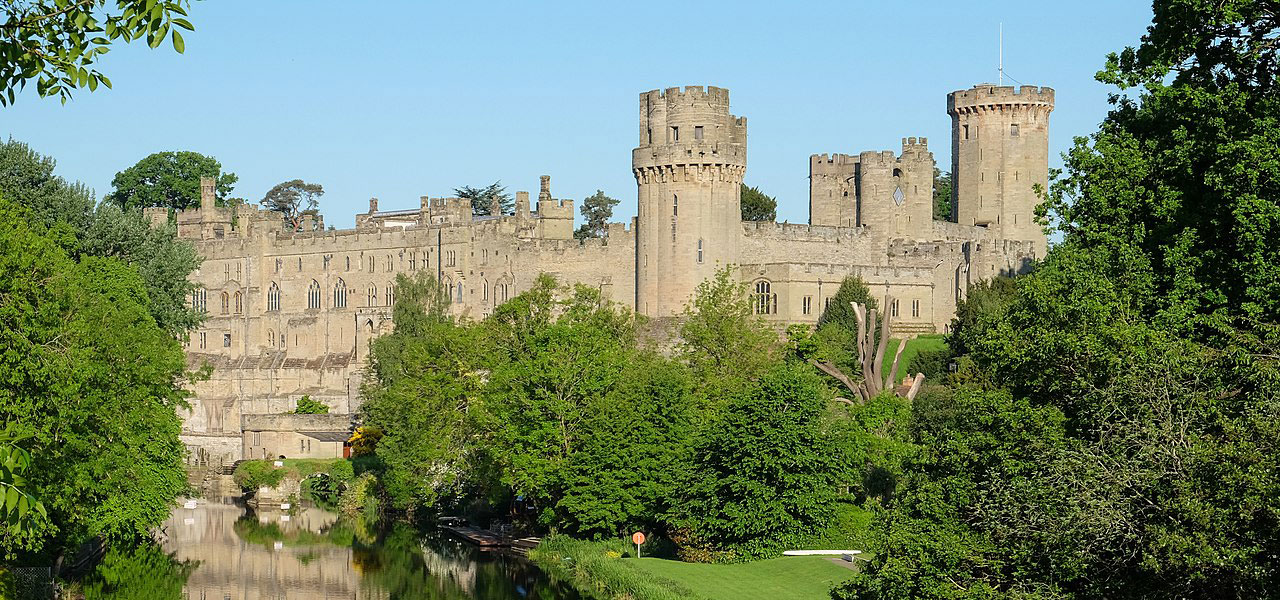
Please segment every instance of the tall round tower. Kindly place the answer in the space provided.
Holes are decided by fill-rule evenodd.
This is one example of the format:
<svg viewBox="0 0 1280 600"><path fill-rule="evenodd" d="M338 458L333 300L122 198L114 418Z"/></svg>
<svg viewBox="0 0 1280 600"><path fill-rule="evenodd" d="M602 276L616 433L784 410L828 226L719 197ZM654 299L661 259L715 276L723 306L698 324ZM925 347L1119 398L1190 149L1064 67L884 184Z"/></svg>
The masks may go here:
<svg viewBox="0 0 1280 600"><path fill-rule="evenodd" d="M746 166L746 119L732 116L729 111L729 91L714 87L692 86L649 91L640 95L639 146L633 150L633 169L638 188L636 267L636 313L654 317L668 317L681 313L700 281L712 277L718 268L737 262L742 230L740 200L740 186Z"/></svg>
<svg viewBox="0 0 1280 600"><path fill-rule="evenodd" d="M1047 240L1040 225L1034 222L1034 209L1040 201L1034 190L1035 185L1047 186L1049 117L1054 107L1054 90L1047 87L1023 86L1019 88L989 84L979 84L970 89L948 93L947 110L952 119L952 138L953 214L961 225L985 225L1003 239L1033 241L1037 257L1044 256Z"/></svg>

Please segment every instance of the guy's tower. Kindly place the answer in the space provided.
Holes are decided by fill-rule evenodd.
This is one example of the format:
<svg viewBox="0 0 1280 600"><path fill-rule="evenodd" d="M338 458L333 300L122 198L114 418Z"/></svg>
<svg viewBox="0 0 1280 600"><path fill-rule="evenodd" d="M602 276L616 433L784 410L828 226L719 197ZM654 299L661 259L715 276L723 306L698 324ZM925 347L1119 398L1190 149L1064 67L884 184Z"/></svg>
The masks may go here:
<svg viewBox="0 0 1280 600"><path fill-rule="evenodd" d="M718 268L737 261L742 230L740 200L740 186L746 166L746 119L732 116L729 111L729 91L715 87L692 86L649 91L640 95L639 146L633 150L633 169L638 188L636 267L636 312L653 317L669 317L680 313L701 281L713 276Z"/></svg>
<svg viewBox="0 0 1280 600"><path fill-rule="evenodd" d="M985 225L1003 239L1033 241L1037 258L1045 255L1047 240L1041 228L1034 220L1034 209L1040 201L1034 190L1035 185L1047 186L1049 117L1054 107L1054 90L1047 87L1023 86L1019 88L989 84L979 84L970 89L948 93L947 110L952 119L952 136L953 212L958 223L964 225Z"/></svg>

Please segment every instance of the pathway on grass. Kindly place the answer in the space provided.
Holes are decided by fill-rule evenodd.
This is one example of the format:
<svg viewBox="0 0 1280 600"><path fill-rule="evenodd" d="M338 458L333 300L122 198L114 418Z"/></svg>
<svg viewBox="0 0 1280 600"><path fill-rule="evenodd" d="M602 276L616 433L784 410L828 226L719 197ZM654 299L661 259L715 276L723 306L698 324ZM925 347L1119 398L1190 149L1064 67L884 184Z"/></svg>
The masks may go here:
<svg viewBox="0 0 1280 600"><path fill-rule="evenodd" d="M702 564L643 557L639 561L629 560L636 568L679 583L695 593L710 600L826 600L833 585L852 578L849 570L823 557L788 557L738 564Z"/></svg>

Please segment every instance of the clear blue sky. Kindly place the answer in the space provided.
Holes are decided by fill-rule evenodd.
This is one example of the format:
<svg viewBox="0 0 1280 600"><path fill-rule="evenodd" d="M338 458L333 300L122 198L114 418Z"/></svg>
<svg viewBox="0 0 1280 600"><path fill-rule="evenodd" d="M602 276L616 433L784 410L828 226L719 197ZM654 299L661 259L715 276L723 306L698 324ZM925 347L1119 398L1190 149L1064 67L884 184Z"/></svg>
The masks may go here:
<svg viewBox="0 0 1280 600"><path fill-rule="evenodd" d="M58 160L58 173L107 194L114 174L151 152L183 149L213 155L241 178L234 193L256 203L273 184L298 177L325 186L321 207L327 223L348 228L374 195L383 209L416 207L419 195L446 196L459 184L481 185L500 179L509 189L536 192L539 174L550 174L554 196L579 200L599 188L621 200L614 220L629 220L636 210L629 151L637 144L638 93L687 84L730 88L733 113L749 118L749 161L745 181L779 197L779 220L807 222L807 161L810 154L899 148L903 136L926 136L941 168L950 168L946 93L996 79L998 22L1004 21L1006 73L1024 83L1051 86L1058 92L1051 132L1052 165L1074 136L1091 133L1106 113L1108 88L1092 80L1107 53L1136 43L1150 21L1150 3L1085 0L1074 2L588 2L458 2L454 3L219 0L194 3L185 54L137 45L115 48L100 65L115 89L79 93L65 106L27 91L13 107L0 109L0 135L11 136Z"/></svg>

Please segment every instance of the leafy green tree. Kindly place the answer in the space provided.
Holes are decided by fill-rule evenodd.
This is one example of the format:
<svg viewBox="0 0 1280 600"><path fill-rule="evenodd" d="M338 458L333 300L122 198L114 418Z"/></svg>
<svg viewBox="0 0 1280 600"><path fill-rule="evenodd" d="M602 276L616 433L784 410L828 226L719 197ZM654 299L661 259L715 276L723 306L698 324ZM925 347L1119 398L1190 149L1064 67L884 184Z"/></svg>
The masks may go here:
<svg viewBox="0 0 1280 600"><path fill-rule="evenodd" d="M479 216L486 216L493 215L493 204L497 203L500 215L514 214L514 201L499 180L485 187L462 186L454 190L458 198L469 200L472 206L473 214Z"/></svg>
<svg viewBox="0 0 1280 600"><path fill-rule="evenodd" d="M694 443L693 460L671 515L672 536L684 558L721 561L768 557L778 554L784 547L799 543L830 520L840 471L837 447L824 427L824 412L829 397L817 376L803 364L783 363L770 368L755 384L741 389L732 396L716 422Z"/></svg>
<svg viewBox="0 0 1280 600"><path fill-rule="evenodd" d="M497 308L485 327L493 366L486 391L485 416L495 444L490 450L492 459L502 470L503 482L515 493L527 497L540 509L539 520L548 525L554 518L554 507L561 498L566 464L580 450L587 436L586 425L598 398L615 388L632 355L635 342L634 326L630 315L602 298L597 289L579 285L572 288L560 288L552 277L543 274L532 288Z"/></svg>
<svg viewBox="0 0 1280 600"><path fill-rule="evenodd" d="M855 275L845 276L834 295L827 302L817 323L817 327L821 329L829 325L835 325L851 332L857 332L857 322L852 303L866 304L868 310L877 308L877 303L866 283L859 277Z"/></svg>
<svg viewBox="0 0 1280 600"><path fill-rule="evenodd" d="M81 183L70 183L54 174L56 163L52 158L41 155L24 143L11 139L0 145L0 194L12 202L25 206L31 211L32 217L47 227L51 227L60 220L68 224L73 231L85 231L92 220L94 203L91 191Z"/></svg>
<svg viewBox="0 0 1280 600"><path fill-rule="evenodd" d="M176 237L176 230L172 223L154 227L138 209L123 210L108 202L95 207L91 195L81 183L71 184L54 174L54 161L31 150L26 144L12 140L0 146L0 194L27 208L35 221L49 228L63 222L71 237L59 235L60 242L69 253L116 257L136 267L146 283L152 315L161 326L178 337L199 323L201 316L185 303L195 285L187 277L199 266L199 257L192 245Z"/></svg>
<svg viewBox="0 0 1280 600"><path fill-rule="evenodd" d="M775 197L769 196L761 191L756 187L749 187L744 184L740 184L741 188L740 199L742 217L743 221L761 221L772 222L776 220L777 201Z"/></svg>
<svg viewBox="0 0 1280 600"><path fill-rule="evenodd" d="M295 179L275 185L264 196L261 202L262 206L270 210L281 213L286 227L289 231L303 231L303 217L308 214L315 215L318 211L318 198L324 194L323 187L319 184L308 183L299 179ZM315 227L320 226L316 220Z"/></svg>
<svg viewBox="0 0 1280 600"><path fill-rule="evenodd" d="M602 190L598 190L595 194L584 199L580 209L585 221L574 233L575 239L598 238L605 237L609 220L612 216L614 207L618 204L618 200L604 194Z"/></svg>
<svg viewBox="0 0 1280 600"><path fill-rule="evenodd" d="M38 224L32 224L30 212L7 201L0 201L0 332L0 371L7 374L0 384L0 422L16 423L18 435L28 436L32 462L26 476L29 492L42 501L48 514L35 517L27 530L0 537L0 548L9 557L70 546L95 536L117 540L144 536L168 516L173 500L187 487L182 462L185 449L178 437L181 423L175 409L183 403L184 354L176 338L157 325L151 314L145 284L136 270L116 259L85 255L75 260Z"/></svg>
<svg viewBox="0 0 1280 600"><path fill-rule="evenodd" d="M935 167L934 172L933 197L933 209L932 214L934 220L952 221L956 218L952 213L952 204L953 182L951 173L942 171Z"/></svg>
<svg viewBox="0 0 1280 600"><path fill-rule="evenodd" d="M167 554L155 543L146 542L129 547L114 547L108 550L100 563L82 586L85 600L179 600L185 597L183 592L190 575L199 564L191 561L179 561Z"/></svg>
<svg viewBox="0 0 1280 600"><path fill-rule="evenodd" d="M47 514L42 503L28 492L24 473L31 467L31 454L18 445L27 438L16 433L14 424L8 424L0 434L0 522L18 531L28 528L30 523L28 516L47 518Z"/></svg>
<svg viewBox="0 0 1280 600"><path fill-rule="evenodd" d="M691 301L685 308L680 328L679 355L692 368L699 379L712 386L727 380L754 377L764 371L778 355L779 337L753 310L752 298L747 294L747 285L734 280L731 266L716 271L715 276L699 284Z"/></svg>
<svg viewBox="0 0 1280 600"><path fill-rule="evenodd" d="M329 408L326 404L312 399L309 395L303 395L299 400L297 406L294 411L295 414L329 414Z"/></svg>
<svg viewBox="0 0 1280 600"><path fill-rule="evenodd" d="M580 535L619 536L638 530L652 531L661 525L660 517L670 509L683 473L691 457L691 447L688 443L697 426L699 410L690 373L683 365L655 354L639 353L626 364L617 386L601 397L589 411L581 450L570 458L565 468L563 496L557 504L557 521L565 531Z"/></svg>
<svg viewBox="0 0 1280 600"><path fill-rule="evenodd" d="M978 341L974 338L1004 318L1009 307L1018 297L1016 279L1006 276L999 276L994 278L981 280L969 286L964 297L957 302L956 315L952 320L949 333L946 337L946 342L952 354L957 355L969 354L974 348Z"/></svg>
<svg viewBox="0 0 1280 600"><path fill-rule="evenodd" d="M115 190L106 196L105 200L122 208L166 207L171 210L181 210L199 206L201 199L200 181L202 177L214 177L217 204L222 206L239 178L233 173L223 173L221 165L215 158L191 151L170 151L151 154L132 166L116 174L112 183Z"/></svg>
<svg viewBox="0 0 1280 600"><path fill-rule="evenodd" d="M151 48L155 48L169 38L175 51L182 54L186 44L178 29L194 30L192 24L184 18L190 1L88 0L73 2L58 0L33 0L0 4L0 89L0 105L12 105L17 93L35 78L37 93L44 97L59 96L63 104L71 98L72 90L86 88L93 92L100 85L111 87L111 81L96 69L95 65L114 43L127 43L144 38Z"/></svg>
<svg viewBox="0 0 1280 600"><path fill-rule="evenodd" d="M364 388L365 401L361 408L365 424L383 431L375 452L386 467L381 479L394 507L403 511L433 504L457 482L456 477L465 469L469 439L472 431L468 414L478 403L485 377L476 345L479 340L472 329L456 325L448 316L449 296L444 286L425 272L397 276L393 319L396 324L395 331L372 341L370 351L370 378Z"/></svg>

